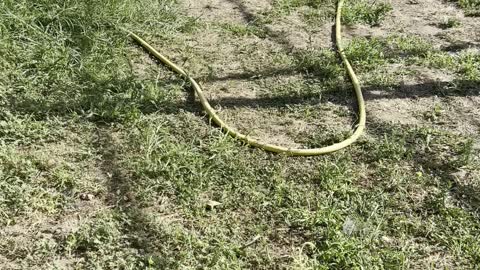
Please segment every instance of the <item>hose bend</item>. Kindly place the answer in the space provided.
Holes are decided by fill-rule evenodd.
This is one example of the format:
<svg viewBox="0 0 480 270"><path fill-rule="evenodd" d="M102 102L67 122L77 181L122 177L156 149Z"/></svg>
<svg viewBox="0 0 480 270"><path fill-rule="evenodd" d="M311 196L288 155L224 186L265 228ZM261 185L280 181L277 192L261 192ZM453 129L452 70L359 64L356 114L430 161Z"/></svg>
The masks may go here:
<svg viewBox="0 0 480 270"><path fill-rule="evenodd" d="M223 121L211 106L204 94L202 89L195 79L190 76L182 69L156 50L144 40L137 35L128 31L130 36L159 60L174 71L188 80L194 89L204 109L211 119L225 132L231 136L240 140L249 145L263 149L267 151L285 154L291 156L311 156L331 153L342 149L354 143L361 135L365 129L366 121L366 117L365 102L362 93L360 83L344 51L342 43L342 37L341 16L344 0L339 0L337 5L335 34L336 38L336 47L353 85L357 100L358 106L358 123L354 129L353 134L348 138L340 142L325 147L319 148L305 149L289 148L277 145L261 142L237 131Z"/></svg>

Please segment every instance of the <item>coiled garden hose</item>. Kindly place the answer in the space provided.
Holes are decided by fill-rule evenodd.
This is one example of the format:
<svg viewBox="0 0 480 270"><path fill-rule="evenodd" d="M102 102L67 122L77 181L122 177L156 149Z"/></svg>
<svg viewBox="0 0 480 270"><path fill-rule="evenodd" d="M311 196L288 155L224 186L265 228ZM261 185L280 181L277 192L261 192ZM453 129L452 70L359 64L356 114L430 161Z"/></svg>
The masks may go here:
<svg viewBox="0 0 480 270"><path fill-rule="evenodd" d="M161 54L145 41L136 34L129 32L130 36L159 60L174 71L188 80L194 89L204 109L211 119L224 131L233 137L238 139L251 146L257 147L272 152L281 153L292 156L311 156L325 154L334 152L344 148L355 142L361 135L365 129L366 117L365 104L359 81L353 69L344 52L342 44L341 19L341 14L344 0L339 0L337 5L336 18L336 44L339 54L352 82L357 99L359 115L358 123L355 128L353 134L348 138L340 142L322 148L302 149L289 148L261 142L235 130L224 122L218 115L209 103L200 86L188 73Z"/></svg>

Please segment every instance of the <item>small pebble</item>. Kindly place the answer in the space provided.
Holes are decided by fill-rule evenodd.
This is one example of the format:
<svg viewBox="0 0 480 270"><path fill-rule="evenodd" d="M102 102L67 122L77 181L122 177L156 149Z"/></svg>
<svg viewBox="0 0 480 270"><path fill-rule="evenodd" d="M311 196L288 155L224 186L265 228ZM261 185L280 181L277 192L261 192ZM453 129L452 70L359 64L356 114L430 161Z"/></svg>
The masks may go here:
<svg viewBox="0 0 480 270"><path fill-rule="evenodd" d="M212 210L217 206L221 205L221 203L216 201L210 200L208 202L207 200L206 206L208 210Z"/></svg>
<svg viewBox="0 0 480 270"><path fill-rule="evenodd" d="M89 201L93 200L94 196L95 195L87 193L83 193L81 194L80 195L80 199L84 201Z"/></svg>

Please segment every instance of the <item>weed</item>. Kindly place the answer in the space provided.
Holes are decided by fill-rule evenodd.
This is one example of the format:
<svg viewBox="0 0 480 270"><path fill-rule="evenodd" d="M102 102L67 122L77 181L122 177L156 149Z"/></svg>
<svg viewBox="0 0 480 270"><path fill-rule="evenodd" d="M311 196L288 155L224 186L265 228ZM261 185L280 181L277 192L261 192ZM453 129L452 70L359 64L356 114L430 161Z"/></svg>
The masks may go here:
<svg viewBox="0 0 480 270"><path fill-rule="evenodd" d="M454 18L449 18L445 20L444 21L444 22L440 24L440 27L444 29L454 28L462 26L461 25L461 23L458 19Z"/></svg>
<svg viewBox="0 0 480 270"><path fill-rule="evenodd" d="M359 0L361 1L347 1L344 9L342 15L342 22L347 25L351 25L359 23L363 23L372 26L376 26L380 25L390 11L392 11L392 6L387 3L378 3L375 1Z"/></svg>
<svg viewBox="0 0 480 270"><path fill-rule="evenodd" d="M363 70L371 70L385 63L385 56L384 52L385 44L379 39L373 39L369 40L367 39L359 38L353 40L345 49L345 53L350 60L358 69Z"/></svg>
<svg viewBox="0 0 480 270"><path fill-rule="evenodd" d="M480 6L480 1L478 0L458 0L458 4L465 10L467 15L474 16L480 16L480 10L479 12Z"/></svg>
<svg viewBox="0 0 480 270"><path fill-rule="evenodd" d="M253 24L249 24L245 26L241 25L225 23L221 25L222 29L234 35L239 36L254 35L260 37L265 37L266 35L265 30Z"/></svg>
<svg viewBox="0 0 480 270"><path fill-rule="evenodd" d="M338 60L335 53L327 50L322 51L300 51L295 54L296 63L297 69L305 73L316 77L323 81L334 79L342 76L343 70L342 65L339 65Z"/></svg>

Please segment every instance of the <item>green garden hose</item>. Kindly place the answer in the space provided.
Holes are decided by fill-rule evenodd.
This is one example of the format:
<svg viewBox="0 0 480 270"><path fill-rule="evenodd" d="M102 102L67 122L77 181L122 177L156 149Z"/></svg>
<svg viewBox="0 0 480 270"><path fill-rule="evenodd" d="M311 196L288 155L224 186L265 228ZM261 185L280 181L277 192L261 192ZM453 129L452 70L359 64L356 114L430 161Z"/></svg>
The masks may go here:
<svg viewBox="0 0 480 270"><path fill-rule="evenodd" d="M273 152L286 154L292 156L311 156L325 154L334 152L344 148L355 142L361 135L365 128L366 118L365 104L362 93L359 81L355 73L344 52L342 44L341 25L341 14L344 0L338 0L336 16L336 43L338 50L340 56L348 73L354 88L357 99L359 114L358 122L352 135L343 141L326 147L309 149L302 149L288 148L271 144L263 143L248 136L238 132L224 122L216 113L209 103L198 83L182 69L168 59L157 51L149 44L137 35L133 33L129 32L130 36L159 60L169 67L174 71L189 80L197 95L204 109L211 119L228 134L244 142L249 145Z"/></svg>

